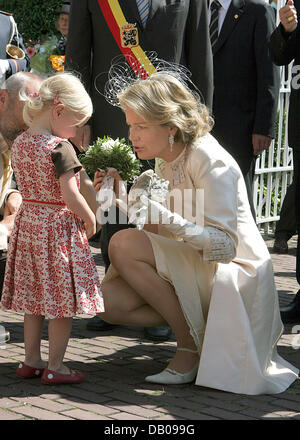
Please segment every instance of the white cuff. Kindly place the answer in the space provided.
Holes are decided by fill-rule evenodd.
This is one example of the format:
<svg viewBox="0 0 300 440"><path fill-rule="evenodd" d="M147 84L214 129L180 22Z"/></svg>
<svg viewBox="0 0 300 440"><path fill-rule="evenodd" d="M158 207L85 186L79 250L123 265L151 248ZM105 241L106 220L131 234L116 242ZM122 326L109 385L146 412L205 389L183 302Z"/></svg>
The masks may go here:
<svg viewBox="0 0 300 440"><path fill-rule="evenodd" d="M1 59L0 62L0 74L4 75L10 67L9 62L8 60Z"/></svg>
<svg viewBox="0 0 300 440"><path fill-rule="evenodd" d="M5 225L1 224L0 225L0 250L5 250L7 249L8 237L8 230Z"/></svg>
<svg viewBox="0 0 300 440"><path fill-rule="evenodd" d="M235 255L235 252L233 248L232 242L230 238L227 233L216 228L208 226L209 227L204 227L209 234L209 240L210 244L203 249L203 258L204 262L216 262L228 264L232 261Z"/></svg>

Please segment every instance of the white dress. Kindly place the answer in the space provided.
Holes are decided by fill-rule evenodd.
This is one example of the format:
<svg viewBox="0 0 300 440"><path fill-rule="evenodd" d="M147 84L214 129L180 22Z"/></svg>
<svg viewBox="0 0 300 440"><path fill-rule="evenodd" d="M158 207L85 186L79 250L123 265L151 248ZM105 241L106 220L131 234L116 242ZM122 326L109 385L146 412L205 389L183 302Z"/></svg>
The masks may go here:
<svg viewBox="0 0 300 440"><path fill-rule="evenodd" d="M162 277L172 283L178 296L181 306L200 354L200 361L196 384L203 386L241 394L270 394L283 392L298 376L298 370L277 354L276 344L282 333L283 327L280 317L278 295L275 288L272 262L267 248L251 215L244 179L236 162L218 143L211 135L207 134L185 150L172 162L166 162L160 159L156 160L156 173L170 182L171 190L204 189L204 225L210 232L211 246L202 252L193 248L188 244L171 236L163 226L159 226L159 235L146 232L152 244L158 272ZM222 263L219 239L212 234L215 229L225 232L231 244L234 254L230 262L226 264ZM111 267L104 280L117 276L115 269ZM181 214L177 209L180 203L173 209Z"/></svg>

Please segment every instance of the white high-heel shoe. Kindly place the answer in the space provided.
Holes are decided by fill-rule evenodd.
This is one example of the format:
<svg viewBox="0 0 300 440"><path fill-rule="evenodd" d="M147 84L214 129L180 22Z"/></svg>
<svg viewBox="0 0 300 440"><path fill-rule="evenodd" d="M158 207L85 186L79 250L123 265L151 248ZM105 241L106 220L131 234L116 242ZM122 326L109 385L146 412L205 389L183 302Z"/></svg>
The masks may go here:
<svg viewBox="0 0 300 440"><path fill-rule="evenodd" d="M197 375L198 369L198 361L193 369L186 373L180 373L173 369L167 368L160 373L145 377L145 381L152 383L165 384L184 384L189 383L194 381ZM193 350L186 348L178 348L177 351L185 351L193 353L198 354L198 350Z"/></svg>

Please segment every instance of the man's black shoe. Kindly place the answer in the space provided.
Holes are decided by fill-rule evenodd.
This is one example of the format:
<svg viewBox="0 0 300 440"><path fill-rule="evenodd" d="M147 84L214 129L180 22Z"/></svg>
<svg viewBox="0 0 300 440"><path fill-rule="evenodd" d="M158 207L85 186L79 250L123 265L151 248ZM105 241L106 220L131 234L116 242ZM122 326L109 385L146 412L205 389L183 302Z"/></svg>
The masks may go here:
<svg viewBox="0 0 300 440"><path fill-rule="evenodd" d="M287 306L280 309L281 318L283 323L285 324L300 323L300 290L299 290L296 295L292 302Z"/></svg>
<svg viewBox="0 0 300 440"><path fill-rule="evenodd" d="M144 337L147 339L155 341L164 341L168 340L171 336L172 335L172 331L170 327L165 326L163 327L145 327L144 330Z"/></svg>
<svg viewBox="0 0 300 440"><path fill-rule="evenodd" d="M117 327L117 325L105 322L97 316L93 316L95 317L89 319L89 321L86 326L86 327L88 330L97 331L107 331Z"/></svg>
<svg viewBox="0 0 300 440"><path fill-rule="evenodd" d="M273 251L276 253L283 254L287 254L288 252L288 244L286 239L282 238L275 238L275 240L273 246Z"/></svg>

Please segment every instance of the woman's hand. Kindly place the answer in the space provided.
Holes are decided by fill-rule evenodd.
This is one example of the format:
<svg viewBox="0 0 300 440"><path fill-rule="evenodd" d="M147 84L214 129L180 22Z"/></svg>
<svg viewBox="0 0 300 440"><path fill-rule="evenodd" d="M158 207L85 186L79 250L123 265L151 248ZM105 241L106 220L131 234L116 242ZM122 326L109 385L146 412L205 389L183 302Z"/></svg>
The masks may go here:
<svg viewBox="0 0 300 440"><path fill-rule="evenodd" d="M98 192L101 188L103 184L103 179L106 175L106 172L103 170L99 170L95 172L94 177L93 185L94 189Z"/></svg>
<svg viewBox="0 0 300 440"><path fill-rule="evenodd" d="M107 175L111 176L114 180L114 190L116 198L124 200L127 196L127 193L125 185L117 171L113 168L108 168L108 172L107 173L103 170L96 171L94 175L94 179L93 183L94 189L95 189L97 193L101 188L103 185L103 180L106 175Z"/></svg>

